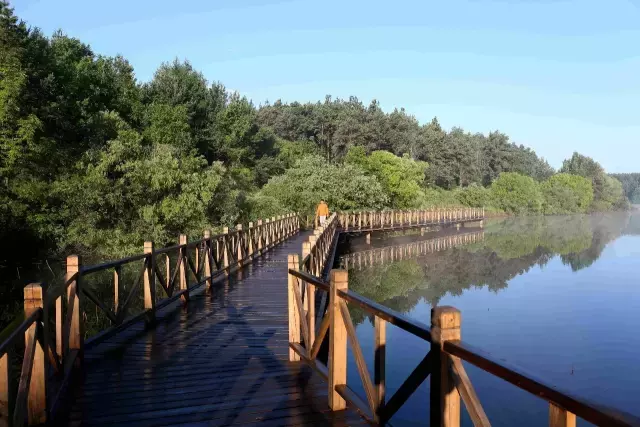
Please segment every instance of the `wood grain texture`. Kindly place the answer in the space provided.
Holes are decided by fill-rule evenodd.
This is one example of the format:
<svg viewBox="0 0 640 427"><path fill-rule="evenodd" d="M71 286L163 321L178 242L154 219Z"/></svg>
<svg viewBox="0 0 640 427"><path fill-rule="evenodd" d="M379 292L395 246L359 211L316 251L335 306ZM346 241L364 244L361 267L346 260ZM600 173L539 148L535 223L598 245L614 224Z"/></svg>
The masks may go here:
<svg viewBox="0 0 640 427"><path fill-rule="evenodd" d="M560 407L550 403L549 406L549 427L576 427L576 415Z"/></svg>
<svg viewBox="0 0 640 427"><path fill-rule="evenodd" d="M476 393L474 388L459 358L455 357L451 357L452 361L452 374L455 385L473 422L475 427L490 427L491 424Z"/></svg>

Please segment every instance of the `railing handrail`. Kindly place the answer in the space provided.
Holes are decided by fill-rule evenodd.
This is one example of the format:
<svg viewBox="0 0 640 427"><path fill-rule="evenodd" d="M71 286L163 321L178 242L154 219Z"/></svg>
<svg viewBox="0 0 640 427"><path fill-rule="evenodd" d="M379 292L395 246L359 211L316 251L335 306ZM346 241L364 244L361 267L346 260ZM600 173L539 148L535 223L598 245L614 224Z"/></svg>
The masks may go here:
<svg viewBox="0 0 640 427"><path fill-rule="evenodd" d="M227 233L219 233L208 237L182 244L172 245L160 248L154 250L154 254L158 255L184 248L193 248L203 243L219 239L226 236L233 236L244 231L260 228L264 228L270 224L274 224L268 218L265 223L264 220L259 220L260 223L254 223L243 230L229 229ZM143 253L92 265L82 266L80 272L83 274L88 274L110 269L119 266L147 258L152 255ZM290 218L296 214L292 213L277 218L275 221L280 221L287 218Z"/></svg>
<svg viewBox="0 0 640 427"><path fill-rule="evenodd" d="M18 338L24 338L22 335L28 328L42 317L43 310L40 308L35 310L30 314L25 316L24 312L20 313L13 322L0 332L0 356L1 356L7 353L8 348L15 344L15 340Z"/></svg>
<svg viewBox="0 0 640 427"><path fill-rule="evenodd" d="M314 276L309 273L298 270L293 269L289 268L288 273L302 280L307 283L311 284L317 288L328 291L330 286L329 282L323 280Z"/></svg>
<svg viewBox="0 0 640 427"><path fill-rule="evenodd" d="M475 426L490 426L489 421L460 360L465 361L538 397L548 401L552 427L575 427L575 416L600 426L629 427L640 427L640 417L593 402L565 391L477 348L460 340L461 319L459 310L452 307L437 307L432 310L432 323L431 327L348 289L346 270L333 270L330 283L308 272L299 271L296 264L290 262L298 257L291 254L289 266L289 293L290 361L303 360L329 381L329 404L332 410L343 409L345 400L354 406L371 421L384 423L398 410L425 379L431 374L432 412L431 424L440 425L441 417L453 414L451 426L459 426L460 398L464 401ZM389 400L385 402L384 392L385 323L390 323L413 335L431 343L431 350ZM375 357L376 383L372 383L346 304L354 303L375 318ZM358 371L362 380L367 399L363 400L352 391L346 382L346 357L347 337L350 342ZM306 292L312 299L301 299L306 284L306 289L316 288L328 292L330 301L316 337L314 312L303 308L315 307L315 293ZM329 335L330 344L328 367L316 359L322 341ZM331 328L340 330L336 335L327 333ZM334 361L332 348L337 348ZM434 380L446 385L434 385Z"/></svg>
<svg viewBox="0 0 640 427"><path fill-rule="evenodd" d="M350 211L338 212L340 225L343 230L354 231L393 230L402 228L436 226L460 224L479 221L482 227L482 222L485 218L485 208L453 207L447 208L405 209L401 210L381 210L377 211L369 210Z"/></svg>
<svg viewBox="0 0 640 427"><path fill-rule="evenodd" d="M482 349L477 348L460 340L443 342L443 350L449 354L458 357L492 375L502 379L514 385L519 388L546 400L556 404L591 423L615 427L640 426L640 418L606 406L594 403L565 391L561 391L555 386L524 371L523 369L510 364L502 359L498 359Z"/></svg>

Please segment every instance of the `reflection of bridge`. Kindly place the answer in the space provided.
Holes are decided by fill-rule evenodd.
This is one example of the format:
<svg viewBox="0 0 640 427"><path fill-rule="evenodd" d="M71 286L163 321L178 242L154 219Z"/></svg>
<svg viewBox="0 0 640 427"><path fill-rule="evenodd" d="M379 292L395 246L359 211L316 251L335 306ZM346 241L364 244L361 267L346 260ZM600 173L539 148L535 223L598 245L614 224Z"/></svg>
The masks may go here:
<svg viewBox="0 0 640 427"><path fill-rule="evenodd" d="M484 238L484 230L466 233L446 236L420 241L378 248L346 254L340 257L340 267L349 270L360 270L375 265L381 265L389 262L422 256L428 254L449 249L455 247L471 244L480 241Z"/></svg>

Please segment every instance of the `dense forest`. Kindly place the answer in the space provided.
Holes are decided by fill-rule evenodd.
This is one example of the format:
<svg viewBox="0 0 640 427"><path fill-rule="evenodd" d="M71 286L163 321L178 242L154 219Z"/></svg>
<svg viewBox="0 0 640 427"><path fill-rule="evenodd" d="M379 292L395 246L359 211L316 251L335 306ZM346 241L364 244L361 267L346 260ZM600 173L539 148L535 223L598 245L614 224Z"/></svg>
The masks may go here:
<svg viewBox="0 0 640 427"><path fill-rule="evenodd" d="M511 142L508 136L498 131L485 134L467 132L461 128L443 129L436 118L423 125L403 109L385 112L375 100L366 105L355 97L306 103L276 101L257 106L249 99L226 89L221 82L210 82L187 62L175 60L161 65L150 82L139 82L126 58L99 55L83 42L59 32L49 37L17 18L8 3L0 1L0 237L5 244L0 255L0 268L19 279L21 266L30 260L74 252L93 257L111 257L140 252L144 240L153 239L159 247L174 241L180 232L200 237L202 230L295 211L307 216L321 197L327 200L332 209L407 208L450 205L481 206L511 214L556 214L624 209L627 203L621 182L605 173L597 162L576 152L557 172L531 149Z"/></svg>

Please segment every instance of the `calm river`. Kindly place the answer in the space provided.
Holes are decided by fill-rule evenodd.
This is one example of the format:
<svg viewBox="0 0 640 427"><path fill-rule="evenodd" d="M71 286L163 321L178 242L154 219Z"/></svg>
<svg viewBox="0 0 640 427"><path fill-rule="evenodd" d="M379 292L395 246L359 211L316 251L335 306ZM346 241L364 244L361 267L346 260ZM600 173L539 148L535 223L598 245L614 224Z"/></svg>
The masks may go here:
<svg viewBox="0 0 640 427"><path fill-rule="evenodd" d="M429 325L431 307L435 305L453 305L462 311L462 339L561 388L597 402L639 415L640 371L640 213L615 214L504 219L486 221L483 234L476 233L477 241L423 255L404 253L402 260L398 260L404 244L435 238L439 234L373 235L369 246L362 237L352 238L340 248L342 256L349 256L349 288ZM538 426L548 424L548 403L469 365L464 364L489 418L494 425ZM387 398L391 396L429 349L429 344L389 324L387 330ZM424 424L428 417L428 384L427 380L391 420L394 425ZM352 314L363 351L373 374L373 320L354 309ZM352 355L349 350L348 384L364 398L364 393ZM378 262L371 265L361 259L357 264L357 252L373 250ZM383 247L396 247L392 262L389 248L381 263ZM463 409L463 425L472 426L471 421ZM471 227L459 233L474 232ZM588 424L580 419L578 425Z"/></svg>

